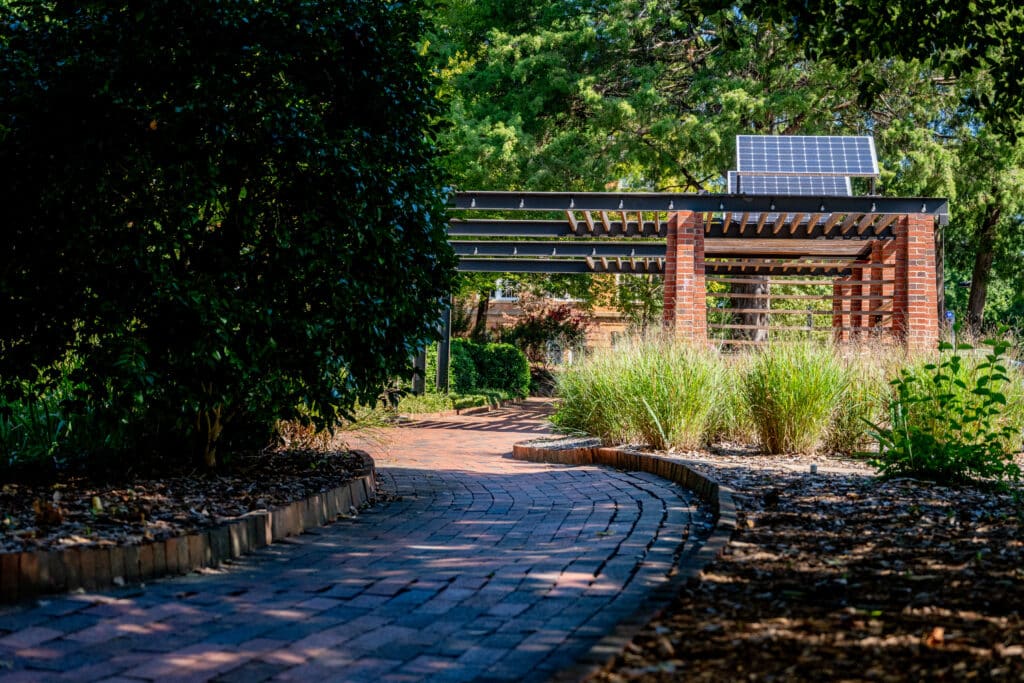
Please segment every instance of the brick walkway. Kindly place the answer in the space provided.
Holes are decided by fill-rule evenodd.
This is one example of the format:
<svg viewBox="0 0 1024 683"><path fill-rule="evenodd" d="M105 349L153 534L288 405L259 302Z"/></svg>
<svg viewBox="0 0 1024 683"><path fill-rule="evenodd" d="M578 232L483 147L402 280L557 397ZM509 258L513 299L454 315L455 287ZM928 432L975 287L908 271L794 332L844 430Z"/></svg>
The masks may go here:
<svg viewBox="0 0 1024 683"><path fill-rule="evenodd" d="M506 458L513 443L544 433L543 403L483 415L422 422L385 433L386 443L372 447L385 489L398 498L368 510L357 519L343 521L248 556L219 572L154 582L143 588L54 598L34 606L0 611L0 664L0 681L35 680L401 681L542 680L565 667L634 610L647 590L663 581L691 521L692 497L676 486L647 474L628 474L592 467L568 468L519 462Z"/></svg>

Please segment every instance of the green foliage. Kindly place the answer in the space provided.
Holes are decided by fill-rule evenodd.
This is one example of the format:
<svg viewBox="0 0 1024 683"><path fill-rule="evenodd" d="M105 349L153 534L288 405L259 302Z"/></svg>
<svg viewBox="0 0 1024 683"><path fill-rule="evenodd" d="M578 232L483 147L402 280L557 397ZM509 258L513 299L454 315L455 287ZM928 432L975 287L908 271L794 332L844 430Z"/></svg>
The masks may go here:
<svg viewBox="0 0 1024 683"><path fill-rule="evenodd" d="M850 380L840 400L835 404L831 419L822 441L822 450L850 455L864 451L872 441L866 428L869 423L877 423L884 418L891 389L888 382L889 372L886 360L894 349L869 345L862 349L855 349L851 355L843 359L846 375Z"/></svg>
<svg viewBox="0 0 1024 683"><path fill-rule="evenodd" d="M850 379L832 346L809 342L798 343L771 344L756 352L743 378L743 389L761 447L769 453L811 452L817 447L830 422L834 408L847 389Z"/></svg>
<svg viewBox="0 0 1024 683"><path fill-rule="evenodd" d="M685 449L697 447L706 440L713 408L723 390L723 364L718 355L696 347L669 339L652 338L618 346L614 349L593 353L580 362L564 369L558 376L558 393L562 401L553 419L558 427L592 434L612 443L628 442L637 439L658 449Z"/></svg>
<svg viewBox="0 0 1024 683"><path fill-rule="evenodd" d="M520 349L531 363L547 364L549 346L553 345L562 348L579 349L586 339L587 321L567 304L561 305L526 312L510 327L502 330L501 337L503 341Z"/></svg>
<svg viewBox="0 0 1024 683"><path fill-rule="evenodd" d="M724 377L722 382L720 394L712 407L706 440L710 443L722 442L741 443L754 443L757 439L757 432L743 388L743 380L751 359L750 354L744 353L722 355Z"/></svg>
<svg viewBox="0 0 1024 683"><path fill-rule="evenodd" d="M471 394L486 391L496 391L504 395L521 398L528 395L530 379L529 365L525 356L518 349L507 344L489 344L483 345L460 339L453 339L451 346L451 360L450 367L451 391L460 394Z"/></svg>
<svg viewBox="0 0 1024 683"><path fill-rule="evenodd" d="M962 344L955 348L944 342L939 350L948 352L939 361L904 369L892 383L896 393L889 405L889 422L887 426L874 425L873 435L879 445L879 455L871 462L883 474L889 476L906 475L943 482L959 481L970 478L1018 479L1021 473L1012 456L1020 449L1023 424L1013 424L1007 417L1008 403L1006 389L1012 385L1004 354L1010 344L1004 340L987 340L993 349L980 359L965 358L960 352L974 349L970 344Z"/></svg>
<svg viewBox="0 0 1024 683"><path fill-rule="evenodd" d="M505 392L512 396L523 398L529 395L530 383L530 367L527 358L520 350L509 344L499 343L492 343L485 346L480 366L480 375L482 384L487 388Z"/></svg>
<svg viewBox="0 0 1024 683"><path fill-rule="evenodd" d="M483 389L471 394L451 394L427 393L420 396L408 395L401 397L394 411L401 414L417 414L450 411L481 407L497 407L501 402L516 398L506 392L495 390L489 390Z"/></svg>
<svg viewBox="0 0 1024 683"><path fill-rule="evenodd" d="M450 383L450 390L455 393L468 394L473 393L479 386L479 378L476 364L471 353L471 348L475 345L468 341L454 338L451 343L450 367L449 371Z"/></svg>
<svg viewBox="0 0 1024 683"><path fill-rule="evenodd" d="M218 3L211 0L155 0L136 7L114 0L75 3L11 0L0 7L0 167L18 170L1 185L6 244L0 279L0 376L11 388L72 353L82 361L74 376L79 399L130 434L126 446L174 457L191 450L212 466L218 446L264 433L279 419L302 414L322 427L361 400L370 401L387 378L411 373L410 352L431 338L452 278L453 259L445 243L444 200L425 121L435 120L437 109L419 52L422 25L412 5L352 0Z"/></svg>

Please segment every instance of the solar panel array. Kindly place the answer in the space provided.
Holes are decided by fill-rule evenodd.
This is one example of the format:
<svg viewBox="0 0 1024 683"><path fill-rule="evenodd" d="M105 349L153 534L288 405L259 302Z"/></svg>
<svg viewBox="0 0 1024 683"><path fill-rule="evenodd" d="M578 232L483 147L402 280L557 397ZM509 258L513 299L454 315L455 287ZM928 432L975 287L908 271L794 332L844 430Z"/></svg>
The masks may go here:
<svg viewBox="0 0 1024 683"><path fill-rule="evenodd" d="M738 192L755 195L800 196L852 196L850 178L843 176L785 176L755 175L743 176L738 184L736 171L728 171L727 191L731 194Z"/></svg>
<svg viewBox="0 0 1024 683"><path fill-rule="evenodd" d="M869 136L771 136L737 135L737 173L745 178L748 174L775 175L801 175L878 177L879 173L873 139Z"/></svg>

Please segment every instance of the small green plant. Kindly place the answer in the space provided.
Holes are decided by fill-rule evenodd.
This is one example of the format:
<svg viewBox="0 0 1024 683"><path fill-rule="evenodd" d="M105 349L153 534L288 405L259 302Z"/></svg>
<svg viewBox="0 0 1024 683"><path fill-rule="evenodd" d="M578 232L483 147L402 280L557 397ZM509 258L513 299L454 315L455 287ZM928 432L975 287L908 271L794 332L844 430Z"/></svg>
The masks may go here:
<svg viewBox="0 0 1024 683"><path fill-rule="evenodd" d="M970 478L1019 479L1021 472L1013 460L1013 451L1020 447L1021 432L1008 418L1006 391L1012 387L1004 356L1010 342L1003 340L985 340L993 348L979 360L966 359L960 352L974 350L970 344L960 344L956 348L945 342L940 345L940 352L944 354L940 362L902 369L899 376L892 381L894 395L889 404L889 425L872 424L871 436L879 443L879 453L870 462L885 476L904 475L941 482L963 481Z"/></svg>

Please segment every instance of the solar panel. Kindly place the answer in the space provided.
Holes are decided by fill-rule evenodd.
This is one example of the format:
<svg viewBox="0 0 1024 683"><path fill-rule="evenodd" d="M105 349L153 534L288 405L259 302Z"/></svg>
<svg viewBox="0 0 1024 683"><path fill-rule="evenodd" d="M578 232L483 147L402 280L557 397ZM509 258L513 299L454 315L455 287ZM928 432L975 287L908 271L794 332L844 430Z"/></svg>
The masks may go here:
<svg viewBox="0 0 1024 683"><path fill-rule="evenodd" d="M754 195L801 196L852 196L850 178L843 176L786 176L764 175L744 175L738 185L736 171L729 171L727 181L729 194L738 192Z"/></svg>
<svg viewBox="0 0 1024 683"><path fill-rule="evenodd" d="M737 173L745 178L750 174L759 175L796 175L877 177L879 173L873 138L869 136L771 136L737 135Z"/></svg>

